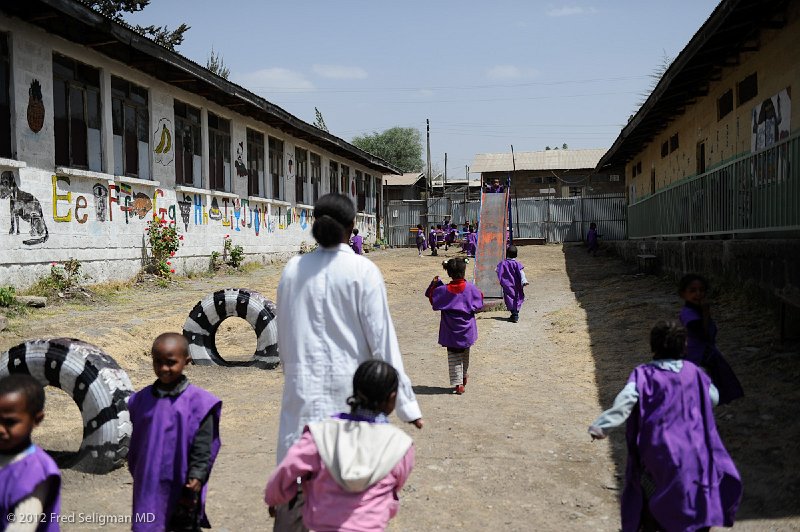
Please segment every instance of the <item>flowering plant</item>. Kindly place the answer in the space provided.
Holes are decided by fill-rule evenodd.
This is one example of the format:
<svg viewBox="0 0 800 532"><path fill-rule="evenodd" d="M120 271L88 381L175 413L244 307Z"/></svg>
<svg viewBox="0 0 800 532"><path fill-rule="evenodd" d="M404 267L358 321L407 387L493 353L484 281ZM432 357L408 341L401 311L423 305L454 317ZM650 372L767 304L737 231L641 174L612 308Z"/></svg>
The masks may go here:
<svg viewBox="0 0 800 532"><path fill-rule="evenodd" d="M184 237L177 234L177 230L175 226L169 226L165 220L155 216L149 221L145 230L147 234L150 251L151 266L154 274L166 278L175 273L170 258L174 257Z"/></svg>

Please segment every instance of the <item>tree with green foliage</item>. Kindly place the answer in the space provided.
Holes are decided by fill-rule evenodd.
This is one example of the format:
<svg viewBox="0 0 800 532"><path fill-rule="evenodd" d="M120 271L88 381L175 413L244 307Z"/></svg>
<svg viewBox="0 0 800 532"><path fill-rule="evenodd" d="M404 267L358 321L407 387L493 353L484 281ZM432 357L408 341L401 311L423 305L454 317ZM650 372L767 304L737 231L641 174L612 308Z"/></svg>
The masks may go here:
<svg viewBox="0 0 800 532"><path fill-rule="evenodd" d="M382 132L378 132L353 138L352 144L365 151L381 158L397 167L404 172L421 172L424 166L422 157L423 149L420 132L416 128L393 127Z"/></svg>
<svg viewBox="0 0 800 532"><path fill-rule="evenodd" d="M125 22L122 15L124 13L134 13L143 10L150 2L150 0L83 0L89 7L102 14L118 22ZM135 31L153 39L157 43L173 51L183 42L185 33L191 27L183 23L173 30L170 30L167 25L161 26L154 25L146 26L133 25L131 26Z"/></svg>
<svg viewBox="0 0 800 532"><path fill-rule="evenodd" d="M207 59L206 68L213 73L225 79L228 79L230 74L230 69L225 66L224 61L220 54L216 53L212 46L210 55Z"/></svg>
<svg viewBox="0 0 800 532"><path fill-rule="evenodd" d="M315 120L313 124L316 127L326 132L330 132L324 120L323 116L316 106L315 109Z"/></svg>

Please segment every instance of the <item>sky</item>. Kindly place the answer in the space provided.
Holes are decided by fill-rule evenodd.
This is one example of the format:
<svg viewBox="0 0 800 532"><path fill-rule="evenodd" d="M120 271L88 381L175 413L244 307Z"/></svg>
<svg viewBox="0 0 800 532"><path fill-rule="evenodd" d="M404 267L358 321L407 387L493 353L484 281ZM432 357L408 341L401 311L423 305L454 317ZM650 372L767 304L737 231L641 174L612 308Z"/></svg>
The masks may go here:
<svg viewBox="0 0 800 532"><path fill-rule="evenodd" d="M462 178L477 153L535 151L567 144L569 148L609 148L630 116L634 114L653 86L652 75L664 61L674 59L717 6L717 0L676 0L665 2L634 0L579 0L575 2L408 0L399 1L325 0L201 2L194 0L153 0L144 11L124 17L133 24L176 26L183 22L191 26L177 52L204 66L212 48L222 56L232 80L309 123L314 123L314 106L320 110L331 133L346 140L397 126L419 128L424 146L426 118L430 120L432 165L441 172L447 152L447 175L452 179Z"/></svg>

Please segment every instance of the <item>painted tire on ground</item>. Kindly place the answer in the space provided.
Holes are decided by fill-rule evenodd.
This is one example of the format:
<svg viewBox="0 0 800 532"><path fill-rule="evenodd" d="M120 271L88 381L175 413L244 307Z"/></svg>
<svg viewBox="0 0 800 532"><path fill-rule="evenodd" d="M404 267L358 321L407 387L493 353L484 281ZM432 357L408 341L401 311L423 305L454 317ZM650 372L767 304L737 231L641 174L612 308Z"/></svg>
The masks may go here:
<svg viewBox="0 0 800 532"><path fill-rule="evenodd" d="M276 308L274 303L257 292L246 289L229 288L215 292L197 303L190 313L184 325L183 332L190 345L190 353L194 363L199 365L244 366L253 366L265 369L275 369L279 364L277 338ZM256 350L251 360L243 361L226 361L220 355L216 346L216 333L221 323L229 317L238 317L247 321L253 328L257 338Z"/></svg>
<svg viewBox="0 0 800 532"><path fill-rule="evenodd" d="M25 373L35 377L42 385L60 388L71 396L81 412L83 423L83 439L75 463L70 466L80 471L95 473L105 473L122 465L127 455L132 426L127 406L127 400L134 390L128 375L119 366L114 359L95 346L79 340L66 338L29 340L0 355L0 379L12 373Z"/></svg>

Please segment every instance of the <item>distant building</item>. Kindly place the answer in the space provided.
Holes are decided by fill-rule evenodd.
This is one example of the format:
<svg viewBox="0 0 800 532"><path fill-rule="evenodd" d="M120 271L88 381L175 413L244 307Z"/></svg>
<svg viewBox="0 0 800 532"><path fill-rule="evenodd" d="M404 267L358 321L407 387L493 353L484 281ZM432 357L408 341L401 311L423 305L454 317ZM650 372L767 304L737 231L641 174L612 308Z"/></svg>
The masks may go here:
<svg viewBox="0 0 800 532"><path fill-rule="evenodd" d="M383 189L385 202L400 200L417 200L422 198L425 191L425 174L421 172L410 172L399 175L391 174L383 175Z"/></svg>
<svg viewBox="0 0 800 532"><path fill-rule="evenodd" d="M518 197L534 197L541 196L564 197L618 193L624 192L624 181L620 176L612 171L595 172L597 164L606 149L559 149L540 151L515 153L512 161L512 153L495 153L477 154L470 167L470 171L480 173L483 185L491 184L494 179L498 179L504 185L511 176L512 192Z"/></svg>

